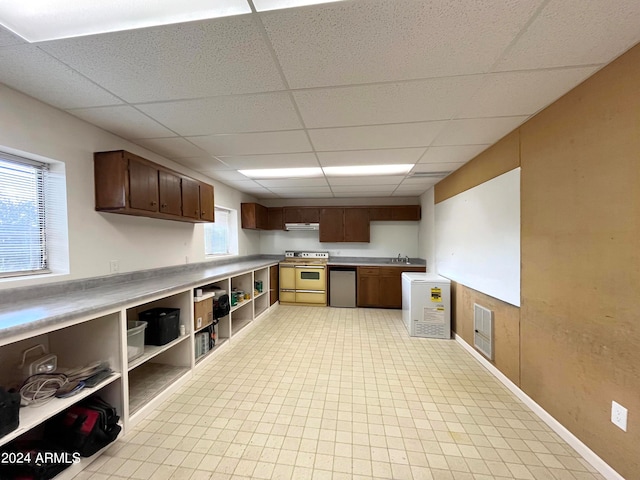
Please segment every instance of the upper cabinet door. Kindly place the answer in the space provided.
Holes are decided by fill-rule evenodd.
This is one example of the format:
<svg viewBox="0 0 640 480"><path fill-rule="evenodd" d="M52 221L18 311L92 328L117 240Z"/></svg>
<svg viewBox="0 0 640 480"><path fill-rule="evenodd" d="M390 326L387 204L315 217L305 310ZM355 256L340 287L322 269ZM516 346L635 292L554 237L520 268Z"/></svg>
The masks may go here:
<svg viewBox="0 0 640 480"><path fill-rule="evenodd" d="M159 186L160 212L169 214L178 215L182 215L182 204L181 179L177 176L165 171L161 170L159 172Z"/></svg>
<svg viewBox="0 0 640 480"><path fill-rule="evenodd" d="M158 199L158 169L154 167L130 157L129 160L129 199L131 208L155 212L159 212Z"/></svg>
<svg viewBox="0 0 640 480"><path fill-rule="evenodd" d="M345 229L344 222L344 208L324 208L320 210L319 221L319 242L343 242Z"/></svg>
<svg viewBox="0 0 640 480"><path fill-rule="evenodd" d="M182 178L182 216L200 220L200 191L198 182L184 178Z"/></svg>
<svg viewBox="0 0 640 480"><path fill-rule="evenodd" d="M284 207L284 219L285 223L318 223L320 219L320 209L313 207Z"/></svg>
<svg viewBox="0 0 640 480"><path fill-rule="evenodd" d="M370 242L370 231L369 210L366 208L345 208L344 221L344 242Z"/></svg>
<svg viewBox="0 0 640 480"><path fill-rule="evenodd" d="M213 186L204 183L200 183L200 219L212 222L214 221L214 190Z"/></svg>

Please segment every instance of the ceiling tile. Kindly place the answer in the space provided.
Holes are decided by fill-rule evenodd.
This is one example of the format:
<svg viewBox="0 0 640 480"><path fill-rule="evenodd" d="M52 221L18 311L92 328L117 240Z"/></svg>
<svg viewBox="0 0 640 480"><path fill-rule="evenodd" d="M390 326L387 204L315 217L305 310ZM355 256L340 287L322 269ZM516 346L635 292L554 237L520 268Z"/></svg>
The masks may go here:
<svg viewBox="0 0 640 480"><path fill-rule="evenodd" d="M302 199L311 198L332 198L334 195L330 192L317 192L306 193L299 194L301 193L283 193L275 194L280 198L292 198L290 199L298 198Z"/></svg>
<svg viewBox="0 0 640 480"><path fill-rule="evenodd" d="M45 50L130 103L183 99L263 91L282 90L284 85L263 37L250 14L210 20L193 22L40 43Z"/></svg>
<svg viewBox="0 0 640 480"><path fill-rule="evenodd" d="M396 149L374 150L327 152L322 152L317 154L322 166L344 166L367 165L404 164L409 164L416 163L425 151L425 148L409 148L405 149Z"/></svg>
<svg viewBox="0 0 640 480"><path fill-rule="evenodd" d="M181 135L187 136L206 135L220 133L233 133L300 129L302 126L288 93L284 92L230 96L223 96L203 99L136 105L139 109Z"/></svg>
<svg viewBox="0 0 640 480"><path fill-rule="evenodd" d="M8 47L0 48L0 82L59 108L75 108L122 104L122 101L65 65L50 56L34 45L19 45Z"/></svg>
<svg viewBox="0 0 640 480"><path fill-rule="evenodd" d="M452 120L445 126L442 132L432 144L436 146L445 145L479 145L492 144L496 142L505 135L523 123L529 117L525 116Z"/></svg>
<svg viewBox="0 0 640 480"><path fill-rule="evenodd" d="M364 185L346 186L340 185L332 186L333 193L337 195L341 195L352 192L357 193L367 193L373 197L378 196L382 194L389 194L394 191L398 184L394 185L377 185L373 186L369 185Z"/></svg>
<svg viewBox="0 0 640 480"><path fill-rule="evenodd" d="M429 147L424 155L420 160L420 163L457 163L466 162L479 154L487 148L489 144L484 145L473 145L455 146Z"/></svg>
<svg viewBox="0 0 640 480"><path fill-rule="evenodd" d="M14 34L10 31L4 27L0 26L0 47L22 44L27 43L22 38Z"/></svg>
<svg viewBox="0 0 640 480"><path fill-rule="evenodd" d="M117 135L130 139L149 138L168 137L176 134L132 107L128 106L112 106L110 107L105 107L85 109L77 109L69 111L73 115L98 126Z"/></svg>
<svg viewBox="0 0 640 480"><path fill-rule="evenodd" d="M490 0L479 2L452 2L448 0L433 0L426 2L411 0L378 0L362 2L343 2L265 13L261 17L289 84L294 88L387 81L484 72L490 67L526 23L541 1L513 2Z"/></svg>
<svg viewBox="0 0 640 480"><path fill-rule="evenodd" d="M237 189L241 191L249 192L250 191L261 191L266 189L252 180L247 179L243 180L232 180L216 178L211 175L214 172L208 172L212 179L213 178L227 185Z"/></svg>
<svg viewBox="0 0 640 480"><path fill-rule="evenodd" d="M331 189L327 186L323 187L308 187L302 188L297 186L295 187L270 187L269 190L279 195L284 194L295 194L303 197L306 193L331 193Z"/></svg>
<svg viewBox="0 0 640 480"><path fill-rule="evenodd" d="M203 151L186 140L179 137L174 137L170 138L142 139L133 140L134 142L160 155L167 157L167 158L178 159L190 157L201 157L207 155Z"/></svg>
<svg viewBox="0 0 640 480"><path fill-rule="evenodd" d="M510 72L486 75L484 83L481 89L460 112L458 118L469 118L524 115L531 115L545 107L590 76L596 71L598 67L581 67L564 69L521 72Z"/></svg>
<svg viewBox="0 0 640 480"><path fill-rule="evenodd" d="M198 171L205 170L209 171L218 170L233 170L232 168L219 161L218 159L208 156L203 156L199 157L194 157L178 158L174 159L175 162Z"/></svg>
<svg viewBox="0 0 640 480"><path fill-rule="evenodd" d="M353 127L317 129L307 130L316 151L360 150L409 147L426 147L433 141L446 124L446 122L422 122L416 123Z"/></svg>
<svg viewBox="0 0 640 480"><path fill-rule="evenodd" d="M434 185L443 179L440 177L433 178L423 177L408 177L401 183L400 187L406 187L410 185L410 188L416 188L419 186L423 186L428 185L426 186Z"/></svg>
<svg viewBox="0 0 640 480"><path fill-rule="evenodd" d="M406 196L421 195L425 192L431 188L431 186L425 185L426 186L412 185L401 185L394 190L393 194L395 197L402 196Z"/></svg>
<svg viewBox="0 0 640 480"><path fill-rule="evenodd" d="M294 99L298 107L307 128L386 124L438 120L447 120L453 117L468 101L481 84L482 75L430 79L401 83L355 86L297 91L293 92Z"/></svg>
<svg viewBox="0 0 640 480"><path fill-rule="evenodd" d="M332 186L380 186L397 185L406 177L403 175L393 176L389 175L380 175L376 176L344 176L328 177L327 179Z"/></svg>
<svg viewBox="0 0 640 480"><path fill-rule="evenodd" d="M515 44L500 61L494 70L516 70L578 65L607 63L635 44L640 41L640 3L636 0L622 0L614 2L607 0L553 0L548 3Z"/></svg>
<svg viewBox="0 0 640 480"><path fill-rule="evenodd" d="M188 137L190 141L199 146L212 155L243 155L310 152L312 149L305 132L301 130L294 131L257 133L231 134L203 136L195 137Z"/></svg>
<svg viewBox="0 0 640 480"><path fill-rule="evenodd" d="M411 173L420 172L451 172L457 169L462 166L466 162L461 162L459 163L422 163L416 164L414 168L411 171Z"/></svg>
<svg viewBox="0 0 640 480"><path fill-rule="evenodd" d="M269 189L276 188L288 188L311 187L325 187L329 185L324 177L317 177L315 178L300 178L278 179L272 179L256 180L256 182Z"/></svg>
<svg viewBox="0 0 640 480"><path fill-rule="evenodd" d="M376 198L385 197L392 197L392 191L374 192L370 191L352 191L346 192L334 193L334 198L365 198L378 197Z"/></svg>
<svg viewBox="0 0 640 480"><path fill-rule="evenodd" d="M234 170L217 170L206 170L208 175L209 175L213 178L218 179L222 181L250 181L250 179L244 175ZM260 186L256 184L257 188Z"/></svg>
<svg viewBox="0 0 640 480"><path fill-rule="evenodd" d="M318 167L318 161L314 153L294 153L292 154L247 155L245 156L219 156L218 158L228 166L235 169L255 169L301 167L299 168L309 167Z"/></svg>

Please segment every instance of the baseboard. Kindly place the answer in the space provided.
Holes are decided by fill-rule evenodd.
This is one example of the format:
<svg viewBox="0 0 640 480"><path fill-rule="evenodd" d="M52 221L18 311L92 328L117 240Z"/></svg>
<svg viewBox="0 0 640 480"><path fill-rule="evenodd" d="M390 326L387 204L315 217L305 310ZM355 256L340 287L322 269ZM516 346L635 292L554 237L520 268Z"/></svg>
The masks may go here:
<svg viewBox="0 0 640 480"><path fill-rule="evenodd" d="M609 480L626 480L595 453L540 406L484 357L458 335L454 334L455 340L479 362L483 366L524 403L544 422L565 441L604 477Z"/></svg>

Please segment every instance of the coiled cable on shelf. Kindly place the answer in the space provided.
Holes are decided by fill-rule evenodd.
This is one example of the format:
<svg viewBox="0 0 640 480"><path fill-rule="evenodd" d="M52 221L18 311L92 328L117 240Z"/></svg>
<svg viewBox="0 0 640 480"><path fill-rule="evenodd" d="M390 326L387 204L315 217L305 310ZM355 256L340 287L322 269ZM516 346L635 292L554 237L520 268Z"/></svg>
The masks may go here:
<svg viewBox="0 0 640 480"><path fill-rule="evenodd" d="M22 405L29 406L39 406L49 401L55 395L58 390L68 382L68 375L57 373L49 373L47 374L36 374L27 378L20 389Z"/></svg>

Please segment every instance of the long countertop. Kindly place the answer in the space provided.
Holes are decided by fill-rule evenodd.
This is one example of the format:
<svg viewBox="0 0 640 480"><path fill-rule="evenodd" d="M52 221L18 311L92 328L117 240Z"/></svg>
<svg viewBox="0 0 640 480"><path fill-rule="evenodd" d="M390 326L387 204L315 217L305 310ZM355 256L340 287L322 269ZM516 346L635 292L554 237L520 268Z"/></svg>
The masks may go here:
<svg viewBox="0 0 640 480"><path fill-rule="evenodd" d="M277 264L284 258L277 255L260 255L222 262L210 262L174 267L170 267L110 276L77 280L0 291L0 339L5 339L43 330L81 318L106 314L128 305L141 304L155 297L200 286L250 271ZM376 257L333 257L328 262L328 266L369 266L418 267L427 265L423 259L411 259L409 264L391 262L391 259Z"/></svg>
<svg viewBox="0 0 640 480"><path fill-rule="evenodd" d="M395 262L390 258L380 257L331 257L328 262L328 266L373 266L396 267L426 267L426 262L424 259L416 258L410 258L409 263Z"/></svg>
<svg viewBox="0 0 640 480"><path fill-rule="evenodd" d="M250 271L277 264L280 260L269 255L268 258L252 258L224 264L206 264L199 268L170 268L152 270L143 275L137 274L111 276L102 281L91 280L66 282L69 287L68 291L64 291L63 285L44 285L40 287L21 287L21 291L28 288L34 292L30 298L23 298L15 292L0 292L0 339L17 336L29 332L34 332L76 319L106 313L128 305L143 303L151 298L179 290L192 288ZM39 290L46 294L37 295Z"/></svg>

